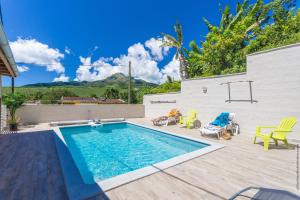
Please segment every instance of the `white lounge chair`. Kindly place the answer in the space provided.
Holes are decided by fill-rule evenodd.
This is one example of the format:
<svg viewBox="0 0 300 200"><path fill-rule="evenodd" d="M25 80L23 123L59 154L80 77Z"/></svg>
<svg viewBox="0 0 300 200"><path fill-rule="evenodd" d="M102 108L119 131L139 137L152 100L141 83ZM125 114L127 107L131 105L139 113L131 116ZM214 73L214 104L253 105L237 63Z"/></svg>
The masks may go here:
<svg viewBox="0 0 300 200"><path fill-rule="evenodd" d="M230 113L228 119L229 117L229 124L225 125L227 126L220 127L222 126L217 126L213 125L210 123L202 128L199 129L200 133L204 136L211 135L216 135L219 140L225 130L229 130L231 131L233 135L237 135L239 132L239 125L235 122L236 114L234 113Z"/></svg>

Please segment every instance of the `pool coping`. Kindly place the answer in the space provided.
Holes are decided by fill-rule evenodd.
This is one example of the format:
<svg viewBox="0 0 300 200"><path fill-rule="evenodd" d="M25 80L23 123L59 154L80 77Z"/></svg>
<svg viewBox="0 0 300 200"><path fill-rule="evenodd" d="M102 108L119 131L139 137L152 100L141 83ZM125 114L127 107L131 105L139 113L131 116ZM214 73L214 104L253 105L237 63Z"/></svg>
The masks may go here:
<svg viewBox="0 0 300 200"><path fill-rule="evenodd" d="M187 161L225 147L225 145L209 141L204 139L200 139L179 134L163 130L158 129L144 125L139 124L128 121L121 122L108 122L102 124L125 123L132 124L137 126L142 127L178 137L210 145L205 147L198 150L174 157L164 161L138 169L100 181L96 181L96 183L99 187L99 191L95 190L95 184L85 184L82 179L81 175L77 167L75 161L74 163L78 171L76 175L81 177L76 179L81 179L83 183L73 182L69 180L70 172L63 163L65 162L63 157L58 151L61 167L63 170L64 178L66 183L68 194L71 199L79 199L86 198L94 196L98 193L108 191L120 186L134 181L169 168ZM66 127L89 126L93 126L93 124L88 124L72 125L53 127L52 129L58 137L64 144L67 148L67 143L66 143L62 134L60 128ZM86 185L88 189L83 189ZM89 186L93 188L91 192ZM81 190L80 194L76 190ZM99 126L96 123L95 126ZM76 195L74 193L75 191Z"/></svg>

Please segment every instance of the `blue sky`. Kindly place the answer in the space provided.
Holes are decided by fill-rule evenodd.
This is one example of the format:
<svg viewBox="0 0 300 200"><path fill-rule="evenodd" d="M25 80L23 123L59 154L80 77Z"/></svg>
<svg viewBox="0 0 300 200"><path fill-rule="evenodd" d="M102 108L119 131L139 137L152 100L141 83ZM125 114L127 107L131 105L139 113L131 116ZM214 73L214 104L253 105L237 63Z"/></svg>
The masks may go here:
<svg viewBox="0 0 300 200"><path fill-rule="evenodd" d="M138 0L74 0L70 1L64 0L1 0L4 26L8 38L10 42L17 61L23 61L18 64L22 71L16 81L16 85L21 85L39 82L51 82L55 80L86 80L90 81L102 79L115 72L126 72L126 62L133 59L133 71L134 76L153 82L162 83L168 73L176 79L176 67L179 63L173 60L174 50L159 48L159 40L156 40L162 32L173 34L173 25L178 19L183 27L185 46L192 40L200 41L207 34L207 29L202 20L203 16L213 23L218 23L220 17L218 3L235 5L236 1L231 0L212 0L208 1L190 0L181 1L169 0L151 0L146 1ZM4 85L9 85L9 80L4 78Z"/></svg>

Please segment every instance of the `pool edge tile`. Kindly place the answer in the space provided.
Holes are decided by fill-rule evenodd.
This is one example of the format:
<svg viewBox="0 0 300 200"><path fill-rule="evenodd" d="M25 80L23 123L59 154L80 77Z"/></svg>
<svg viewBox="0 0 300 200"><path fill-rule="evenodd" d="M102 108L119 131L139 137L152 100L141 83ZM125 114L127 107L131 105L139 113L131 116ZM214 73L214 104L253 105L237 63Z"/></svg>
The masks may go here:
<svg viewBox="0 0 300 200"><path fill-rule="evenodd" d="M101 187L103 191L107 191L120 186L131 182L139 179L150 175L156 173L160 171L160 170L155 168L152 166L148 166L129 172L101 181L97 182L100 187Z"/></svg>
<svg viewBox="0 0 300 200"><path fill-rule="evenodd" d="M76 165L73 160L72 155L71 157L70 153L67 148L62 145L66 145L66 144L60 131L59 128L54 128L53 127L55 144L58 156L60 162L60 166L62 171L63 176L66 187L66 189L69 199L73 200L86 199L95 196L104 192L99 186L97 183L93 184L86 184L84 183ZM60 143L62 142L63 144Z"/></svg>

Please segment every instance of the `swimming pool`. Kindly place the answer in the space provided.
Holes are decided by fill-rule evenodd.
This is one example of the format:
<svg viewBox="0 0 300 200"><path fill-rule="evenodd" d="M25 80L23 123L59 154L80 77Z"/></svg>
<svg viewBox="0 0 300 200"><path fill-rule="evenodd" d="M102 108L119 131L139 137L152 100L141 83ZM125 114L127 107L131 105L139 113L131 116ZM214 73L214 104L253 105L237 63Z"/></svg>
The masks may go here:
<svg viewBox="0 0 300 200"><path fill-rule="evenodd" d="M104 191L125 183L159 171L169 167L222 147L223 146L206 141L202 141L179 136L173 133L164 132L135 124L126 122L120 123L109 123L97 126L86 125L66 127L61 127L55 130L57 134L67 147L85 184L90 184L97 183Z"/></svg>

